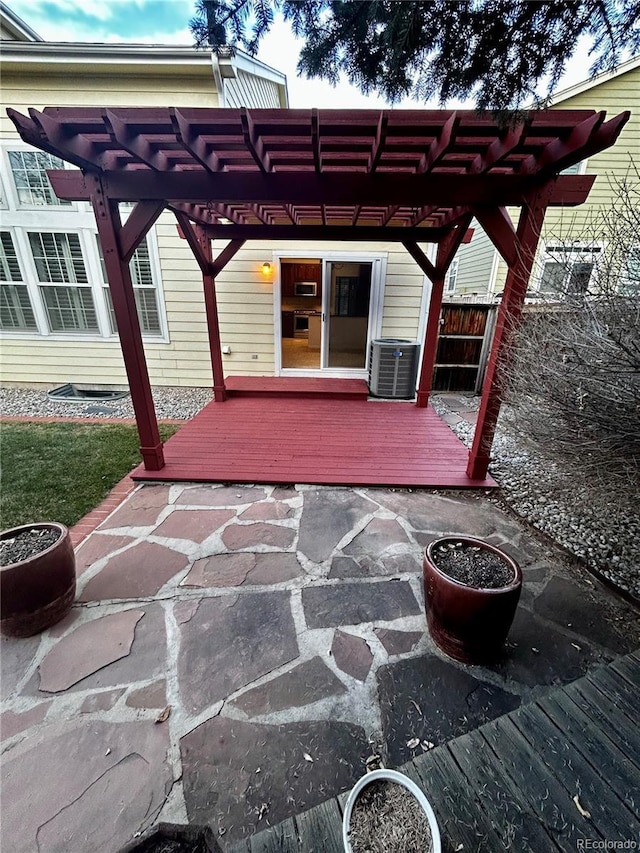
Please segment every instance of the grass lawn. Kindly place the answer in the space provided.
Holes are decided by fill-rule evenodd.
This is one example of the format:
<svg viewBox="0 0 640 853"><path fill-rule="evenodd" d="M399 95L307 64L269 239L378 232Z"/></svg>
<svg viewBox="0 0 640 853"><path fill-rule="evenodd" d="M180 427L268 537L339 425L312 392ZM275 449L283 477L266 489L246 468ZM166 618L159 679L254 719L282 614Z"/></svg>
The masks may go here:
<svg viewBox="0 0 640 853"><path fill-rule="evenodd" d="M6 423L0 427L0 449L2 465L2 485L0 493L0 526L4 529L35 521L56 521L71 526L100 503L113 486L140 462L137 432L135 426L122 424L34 423ZM160 425L160 433L164 440L179 428L172 425Z"/></svg>

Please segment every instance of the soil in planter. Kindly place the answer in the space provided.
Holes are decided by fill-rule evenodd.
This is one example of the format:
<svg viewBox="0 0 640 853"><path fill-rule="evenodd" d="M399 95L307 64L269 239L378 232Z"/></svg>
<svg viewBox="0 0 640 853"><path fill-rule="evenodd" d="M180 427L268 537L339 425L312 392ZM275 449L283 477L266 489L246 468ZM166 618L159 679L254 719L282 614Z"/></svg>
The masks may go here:
<svg viewBox="0 0 640 853"><path fill-rule="evenodd" d="M0 565L5 566L20 562L41 553L56 543L60 537L59 530L37 528L24 531L10 539L0 541Z"/></svg>
<svg viewBox="0 0 640 853"><path fill-rule="evenodd" d="M355 801L351 814L349 830L349 840L354 853L430 853L433 849L432 837L428 820L416 798L403 786L394 782L376 780L365 786Z"/></svg>
<svg viewBox="0 0 640 853"><path fill-rule="evenodd" d="M509 585L514 579L513 568L492 551L457 540L451 539L434 549L431 553L433 561L439 570L455 580L475 588L498 589Z"/></svg>

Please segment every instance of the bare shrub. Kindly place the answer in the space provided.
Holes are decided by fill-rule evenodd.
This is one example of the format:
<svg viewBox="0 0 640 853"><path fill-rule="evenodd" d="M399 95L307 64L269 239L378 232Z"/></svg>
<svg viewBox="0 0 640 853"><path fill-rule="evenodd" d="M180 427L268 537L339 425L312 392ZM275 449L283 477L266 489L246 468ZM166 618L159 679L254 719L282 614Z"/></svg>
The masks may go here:
<svg viewBox="0 0 640 853"><path fill-rule="evenodd" d="M519 444L571 477L576 486L590 484L615 489L617 500L634 499L640 470L640 176L634 168L626 181L616 186L615 201L610 209L598 215L575 239L547 240L547 259L543 270L536 271L541 283L541 297L526 307L523 321L513 340L512 366L505 378L505 426L517 439Z"/></svg>

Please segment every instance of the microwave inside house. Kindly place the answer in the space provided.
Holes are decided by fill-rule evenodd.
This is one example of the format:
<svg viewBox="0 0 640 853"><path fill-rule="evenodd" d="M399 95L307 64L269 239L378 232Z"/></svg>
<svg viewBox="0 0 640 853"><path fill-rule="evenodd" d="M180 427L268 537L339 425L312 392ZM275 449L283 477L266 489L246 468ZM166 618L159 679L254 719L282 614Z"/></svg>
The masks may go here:
<svg viewBox="0 0 640 853"><path fill-rule="evenodd" d="M315 297L317 296L317 283L314 281L298 281L294 283L294 295L298 297L302 296Z"/></svg>

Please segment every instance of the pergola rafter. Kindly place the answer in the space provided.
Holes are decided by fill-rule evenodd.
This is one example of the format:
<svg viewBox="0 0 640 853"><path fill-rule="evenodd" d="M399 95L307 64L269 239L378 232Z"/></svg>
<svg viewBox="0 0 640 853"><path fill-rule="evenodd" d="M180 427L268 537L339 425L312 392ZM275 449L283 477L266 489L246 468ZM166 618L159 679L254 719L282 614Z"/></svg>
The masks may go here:
<svg viewBox="0 0 640 853"><path fill-rule="evenodd" d="M467 473L475 480L485 477L500 402L499 375L505 368L509 334L520 314L546 208L583 204L596 178L592 175L561 175L561 171L613 144L630 116L627 111L606 122L605 112L548 110L527 112L514 127L499 127L491 115L467 111L351 111L173 108L49 108L24 115L7 110L23 140L78 167L81 171L49 171L53 189L61 199L92 202L96 215L146 466L157 471L163 462L128 264L134 250L165 206L173 211L202 271L216 401L225 397L214 279L248 239L287 240L400 241L433 284L418 392L418 406L426 405L430 392L445 276L459 246L471 236L469 225L475 215L509 267L484 387L482 404ZM137 203L125 226L119 222L118 202ZM436 243L436 262L431 262L419 244ZM211 245L213 238L228 243L214 260ZM510 206L521 209L517 230L506 211Z"/></svg>

